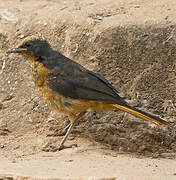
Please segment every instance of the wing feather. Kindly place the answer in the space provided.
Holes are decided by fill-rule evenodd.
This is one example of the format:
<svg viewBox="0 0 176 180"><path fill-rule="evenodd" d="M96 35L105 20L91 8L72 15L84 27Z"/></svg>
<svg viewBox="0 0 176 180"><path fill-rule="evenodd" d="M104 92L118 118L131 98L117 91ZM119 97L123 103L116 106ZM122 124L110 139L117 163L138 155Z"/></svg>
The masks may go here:
<svg viewBox="0 0 176 180"><path fill-rule="evenodd" d="M50 77L48 82L50 87L51 88L55 91L67 97L69 97L74 99L91 100L109 103L125 105L126 103L118 94L117 90L104 78L98 74L95 73L90 71L86 71L86 72L77 73L77 74L70 76L61 76L59 75Z"/></svg>

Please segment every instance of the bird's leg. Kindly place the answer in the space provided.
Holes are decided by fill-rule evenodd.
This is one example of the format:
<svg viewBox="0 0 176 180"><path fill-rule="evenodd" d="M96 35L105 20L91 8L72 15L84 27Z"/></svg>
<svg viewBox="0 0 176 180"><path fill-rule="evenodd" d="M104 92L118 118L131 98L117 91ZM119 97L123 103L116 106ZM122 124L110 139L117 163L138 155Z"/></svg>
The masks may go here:
<svg viewBox="0 0 176 180"><path fill-rule="evenodd" d="M69 127L64 137L59 145L60 146L58 146L53 150L57 151L61 151L59 150L63 149L64 144L73 127L75 123L75 122L72 123L71 124L70 122Z"/></svg>
<svg viewBox="0 0 176 180"><path fill-rule="evenodd" d="M76 119L75 121L76 121L77 123L80 118L81 117L85 114L86 110L84 113L80 113ZM66 132L65 131L70 127L71 123L68 124L68 126L67 124L65 128L64 126L63 133L66 134Z"/></svg>
<svg viewBox="0 0 176 180"><path fill-rule="evenodd" d="M58 146L53 150L58 151L59 151L63 149L64 148L64 144L67 138L75 124L77 120L81 118L85 113L87 111L83 111L85 112L82 112L78 115L74 121L73 121L68 125L66 126L70 126L69 127L64 137L59 145L60 146Z"/></svg>
<svg viewBox="0 0 176 180"><path fill-rule="evenodd" d="M70 127L71 123L70 122L67 126L66 124L66 128L65 126L64 129L62 131L65 135L65 131Z"/></svg>

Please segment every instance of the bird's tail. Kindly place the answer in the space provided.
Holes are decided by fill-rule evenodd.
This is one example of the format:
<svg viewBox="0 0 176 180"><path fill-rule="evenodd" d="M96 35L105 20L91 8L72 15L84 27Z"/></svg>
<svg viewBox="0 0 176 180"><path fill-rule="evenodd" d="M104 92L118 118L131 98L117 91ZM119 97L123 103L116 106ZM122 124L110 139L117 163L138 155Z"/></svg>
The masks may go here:
<svg viewBox="0 0 176 180"><path fill-rule="evenodd" d="M165 125L166 126L170 124L166 121L157 116L147 113L141 110L135 108L128 105L122 106L124 105L113 104L113 106L119 109L129 113L144 120L149 121L159 126Z"/></svg>

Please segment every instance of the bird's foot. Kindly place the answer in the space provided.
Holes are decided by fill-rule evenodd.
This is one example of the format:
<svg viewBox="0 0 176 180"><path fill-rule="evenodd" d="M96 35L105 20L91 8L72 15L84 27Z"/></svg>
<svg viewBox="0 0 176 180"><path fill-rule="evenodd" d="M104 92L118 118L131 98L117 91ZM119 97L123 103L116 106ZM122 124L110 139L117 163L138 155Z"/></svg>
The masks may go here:
<svg viewBox="0 0 176 180"><path fill-rule="evenodd" d="M53 152L60 151L64 149L75 147L77 147L77 144L73 144L68 146L62 145L60 145L53 149Z"/></svg>

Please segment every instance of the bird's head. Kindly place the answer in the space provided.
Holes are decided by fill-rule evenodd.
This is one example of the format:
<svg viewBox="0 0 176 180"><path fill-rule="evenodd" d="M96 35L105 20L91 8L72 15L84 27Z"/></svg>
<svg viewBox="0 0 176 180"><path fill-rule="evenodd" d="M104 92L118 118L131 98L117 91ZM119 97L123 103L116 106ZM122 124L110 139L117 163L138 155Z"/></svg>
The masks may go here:
<svg viewBox="0 0 176 180"><path fill-rule="evenodd" d="M17 53L22 55L26 57L31 57L35 58L36 56L36 58L41 57L46 57L48 54L50 49L51 49L49 44L48 43L43 37L39 36L31 36L24 38L17 46L17 47L13 48L7 52L10 53Z"/></svg>

